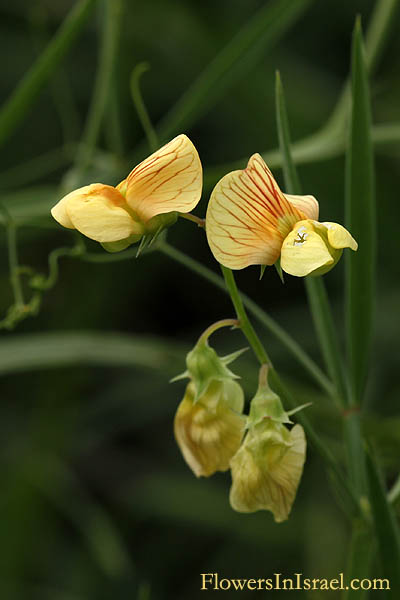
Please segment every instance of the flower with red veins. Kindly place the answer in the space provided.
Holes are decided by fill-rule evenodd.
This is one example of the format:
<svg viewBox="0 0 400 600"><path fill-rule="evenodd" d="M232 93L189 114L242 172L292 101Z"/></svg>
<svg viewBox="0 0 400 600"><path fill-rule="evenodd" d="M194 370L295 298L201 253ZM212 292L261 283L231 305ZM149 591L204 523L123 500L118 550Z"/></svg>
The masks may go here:
<svg viewBox="0 0 400 600"><path fill-rule="evenodd" d="M339 224L328 222L318 223L319 207L316 199L309 195L304 196L284 194L280 189L267 165L259 154L255 154L250 158L246 169L233 171L224 176L216 185L211 195L206 216L206 232L209 245L216 260L226 267L233 269L241 269L253 264L272 265L280 258L282 270L296 276L319 275L327 272L336 264L342 253L343 248L357 249L357 244L348 231Z"/></svg>
<svg viewBox="0 0 400 600"><path fill-rule="evenodd" d="M114 251L122 250L146 235L154 235L161 229L175 222L178 213L188 213L199 203L202 190L202 167L196 148L186 135L181 134L140 163L131 172L117 187L97 183L82 187L66 195L51 209L52 216L64 227L77 230L87 237L103 244L107 250Z"/></svg>

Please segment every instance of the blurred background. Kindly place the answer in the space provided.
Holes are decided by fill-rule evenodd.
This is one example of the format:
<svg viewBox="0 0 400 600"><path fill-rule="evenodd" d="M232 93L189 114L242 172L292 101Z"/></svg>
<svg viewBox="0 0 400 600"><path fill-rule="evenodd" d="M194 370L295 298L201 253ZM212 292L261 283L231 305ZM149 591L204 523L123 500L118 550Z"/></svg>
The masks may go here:
<svg viewBox="0 0 400 600"><path fill-rule="evenodd" d="M0 577L3 599L100 600L112 598L177 599L200 598L200 573L217 572L223 577L267 577L276 571L288 576L299 571L308 577L334 577L344 569L350 527L331 488L322 461L311 449L290 520L277 526L269 513L235 514L228 505L229 474L197 480L183 461L173 437L172 420L186 383L168 384L169 379L184 369L185 355L209 323L234 315L227 295L157 250L133 259L104 263L68 257L60 258L58 282L44 294L38 314L21 321L14 330L0 332L1 409ZM55 34L74 6L90 5L75 38L21 111L21 118L1 145L0 200L17 224L19 263L46 275L49 252L61 246L73 247L75 236L52 221L48 209L70 188L96 181L116 185L150 150L131 97L130 72L143 60L151 65L140 84L148 112L164 142L185 131L198 148L205 170L205 191L195 213L203 217L211 187L227 170L244 165L251 153L274 151L277 146L274 100L275 71L279 69L284 84L293 142L319 131L331 116L349 72L351 35L357 12L366 30L376 3L371 0L334 1L230 0L154 0L150 3L52 0L0 2L1 100L3 104ZM376 445L390 485L400 470L399 364L399 211L400 36L400 11L392 10L390 25L378 50L371 82L374 124L383 126L376 133L376 174L378 209L379 257L376 333L364 426L371 443ZM273 268L259 281L257 267L237 273L238 285L275 319L321 364L321 359L301 280L288 277L283 287ZM300 403L313 401L308 417L338 457L342 456L340 415L282 344L255 323L277 369ZM299 167L303 190L318 198L322 220L343 221L345 121L336 140ZM184 220L168 231L168 242L218 273L202 232ZM5 227L0 230L1 319L12 304ZM343 263L325 277L340 332L343 327L343 267ZM249 400L256 388L257 363L249 351L234 364ZM244 346L240 333L223 331L212 338L219 353L229 352ZM282 183L279 155L271 154L271 165ZM29 276L23 275L24 295L30 299ZM103 252L97 244L87 240L88 253ZM270 597L284 597L284 591L274 591ZM312 592L312 598L325 597L323 592ZM93 112L104 111L97 123Z"/></svg>

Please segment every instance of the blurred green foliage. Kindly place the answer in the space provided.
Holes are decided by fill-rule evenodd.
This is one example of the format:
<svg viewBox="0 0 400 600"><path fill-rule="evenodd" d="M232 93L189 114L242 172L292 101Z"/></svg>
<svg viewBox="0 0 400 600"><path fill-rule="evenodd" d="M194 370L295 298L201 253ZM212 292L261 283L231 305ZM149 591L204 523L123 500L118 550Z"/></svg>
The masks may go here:
<svg viewBox="0 0 400 600"><path fill-rule="evenodd" d="M185 465L173 440L172 419L183 390L183 384L168 385L169 378L183 370L184 356L204 328L215 319L234 316L228 296L159 252L151 252L135 260L99 263L61 257L58 283L44 294L39 314L20 323L16 331L0 333L1 447L0 595L2 599L100 600L112 598L200 598L200 572L217 572L226 577L268 577L272 572L303 573L310 577L332 577L345 569L350 527L337 504L320 458L311 451L290 521L276 526L269 514L239 515L228 505L229 476L220 474L209 480L196 480ZM150 152L130 95L131 70L143 60L151 64L140 85L148 112L162 138L179 133L181 125L197 146L206 170L207 189L196 214L204 216L208 192L223 164L240 160L257 151L273 151L277 146L274 100L275 70L279 68L284 84L293 142L322 129L333 111L349 72L351 33L357 12L367 26L374 8L372 0L297 2L249 0L210 2L155 0L150 3L116 2L120 11L110 26L110 5L96 1L65 56L47 72L48 80L1 148L0 200L16 223L20 264L46 274L48 255L55 247L75 245L75 237L52 222L47 212L69 185L97 181L114 184ZM393 10L371 83L373 124L382 126L376 152L378 241L378 287L373 359L370 368L364 429L369 443L376 448L390 486L400 471L398 350L400 305L397 189L399 152L400 38L392 33L400 23L399 11ZM3 59L0 94L3 104L62 24L75 3L64 0L0 2L0 42ZM268 269L260 283L257 268L238 273L238 284L292 334L320 365L319 352L301 281L288 277L284 287L273 269ZM269 353L299 403L313 401L307 415L339 460L344 460L338 411L283 346L267 330L260 330ZM299 168L304 191L319 198L322 219L343 221L344 158L339 147L327 160L307 162ZM168 241L214 270L205 240L183 221L168 232ZM342 263L325 278L339 331L343 334L343 267ZM13 301L9 279L5 229L1 227L1 316ZM249 352L237 364L248 399L255 389L256 366ZM220 351L228 352L243 345L239 332L215 337ZM24 295L29 296L28 277L23 274ZM94 102L99 116L86 118ZM87 241L88 251L99 252L97 244ZM380 565L375 563L371 575L379 577Z"/></svg>

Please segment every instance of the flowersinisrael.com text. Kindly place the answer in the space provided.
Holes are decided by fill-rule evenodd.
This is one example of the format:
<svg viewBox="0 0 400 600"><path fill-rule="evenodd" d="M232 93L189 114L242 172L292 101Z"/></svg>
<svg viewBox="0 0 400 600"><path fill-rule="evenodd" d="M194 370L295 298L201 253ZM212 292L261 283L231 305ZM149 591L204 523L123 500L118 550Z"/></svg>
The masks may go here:
<svg viewBox="0 0 400 600"><path fill-rule="evenodd" d="M251 590L251 591L290 590L334 590L338 591L343 590L390 590L390 583L388 579L382 579L378 578L370 579L353 579L346 581L342 572L335 578L307 578L301 573L295 573L290 577L286 577L279 573L275 573L271 576L267 578L228 578L222 577L217 573L200 573L201 583L200 590L236 591Z"/></svg>

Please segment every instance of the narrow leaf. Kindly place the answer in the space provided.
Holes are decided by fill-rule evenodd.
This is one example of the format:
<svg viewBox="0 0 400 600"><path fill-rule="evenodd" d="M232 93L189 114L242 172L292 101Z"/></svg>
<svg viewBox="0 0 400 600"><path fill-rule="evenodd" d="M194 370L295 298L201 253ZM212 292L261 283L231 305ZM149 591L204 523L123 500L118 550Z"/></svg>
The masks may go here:
<svg viewBox="0 0 400 600"><path fill-rule="evenodd" d="M341 360L341 353L329 301L323 281L321 277L306 277L305 282L309 304L314 324L327 368L340 396L342 404L346 394L346 387L343 366ZM279 72L276 76L276 112L279 143L282 156L283 171L286 191L292 194L301 194L301 188L296 168L291 154L290 143L290 135L283 88Z"/></svg>
<svg viewBox="0 0 400 600"><path fill-rule="evenodd" d="M370 571L374 546L371 542L371 528L364 520L356 519L353 524L348 563L346 573L346 580L347 584L354 579L362 580L370 577ZM363 589L353 590L349 588L345 591L343 600L365 600L368 596L369 592Z"/></svg>
<svg viewBox="0 0 400 600"><path fill-rule="evenodd" d="M246 73L266 54L266 50L274 45L303 14L313 0L273 0L263 4L261 8L237 34L216 56L209 64L198 78L175 105L161 124L159 134L163 141L179 131L188 129L197 119L214 105L222 95Z"/></svg>
<svg viewBox="0 0 400 600"><path fill-rule="evenodd" d="M370 500L381 559L381 564L383 576L389 580L391 589L387 591L385 598L394 600L398 598L398 594L400 589L400 535L398 523L396 521L392 508L387 499L386 491L377 463L372 455L367 454L367 469L370 491Z"/></svg>
<svg viewBox="0 0 400 600"><path fill-rule="evenodd" d="M21 81L12 94L0 110L0 146L6 141L27 114L31 106L42 89L67 53L71 48L77 36L85 24L97 0L80 0L73 8L56 35L45 50L38 58L34 64Z"/></svg>
<svg viewBox="0 0 400 600"><path fill-rule="evenodd" d="M350 126L350 137L347 153L346 176L346 225L359 245L359 251L346 254L346 302L347 324L347 343L351 374L352 402L356 404L360 403L364 391L370 355L373 330L375 286L376 272L376 226L373 153L371 135L371 117L369 91L360 20L357 20L353 37L352 62L352 102Z"/></svg>

